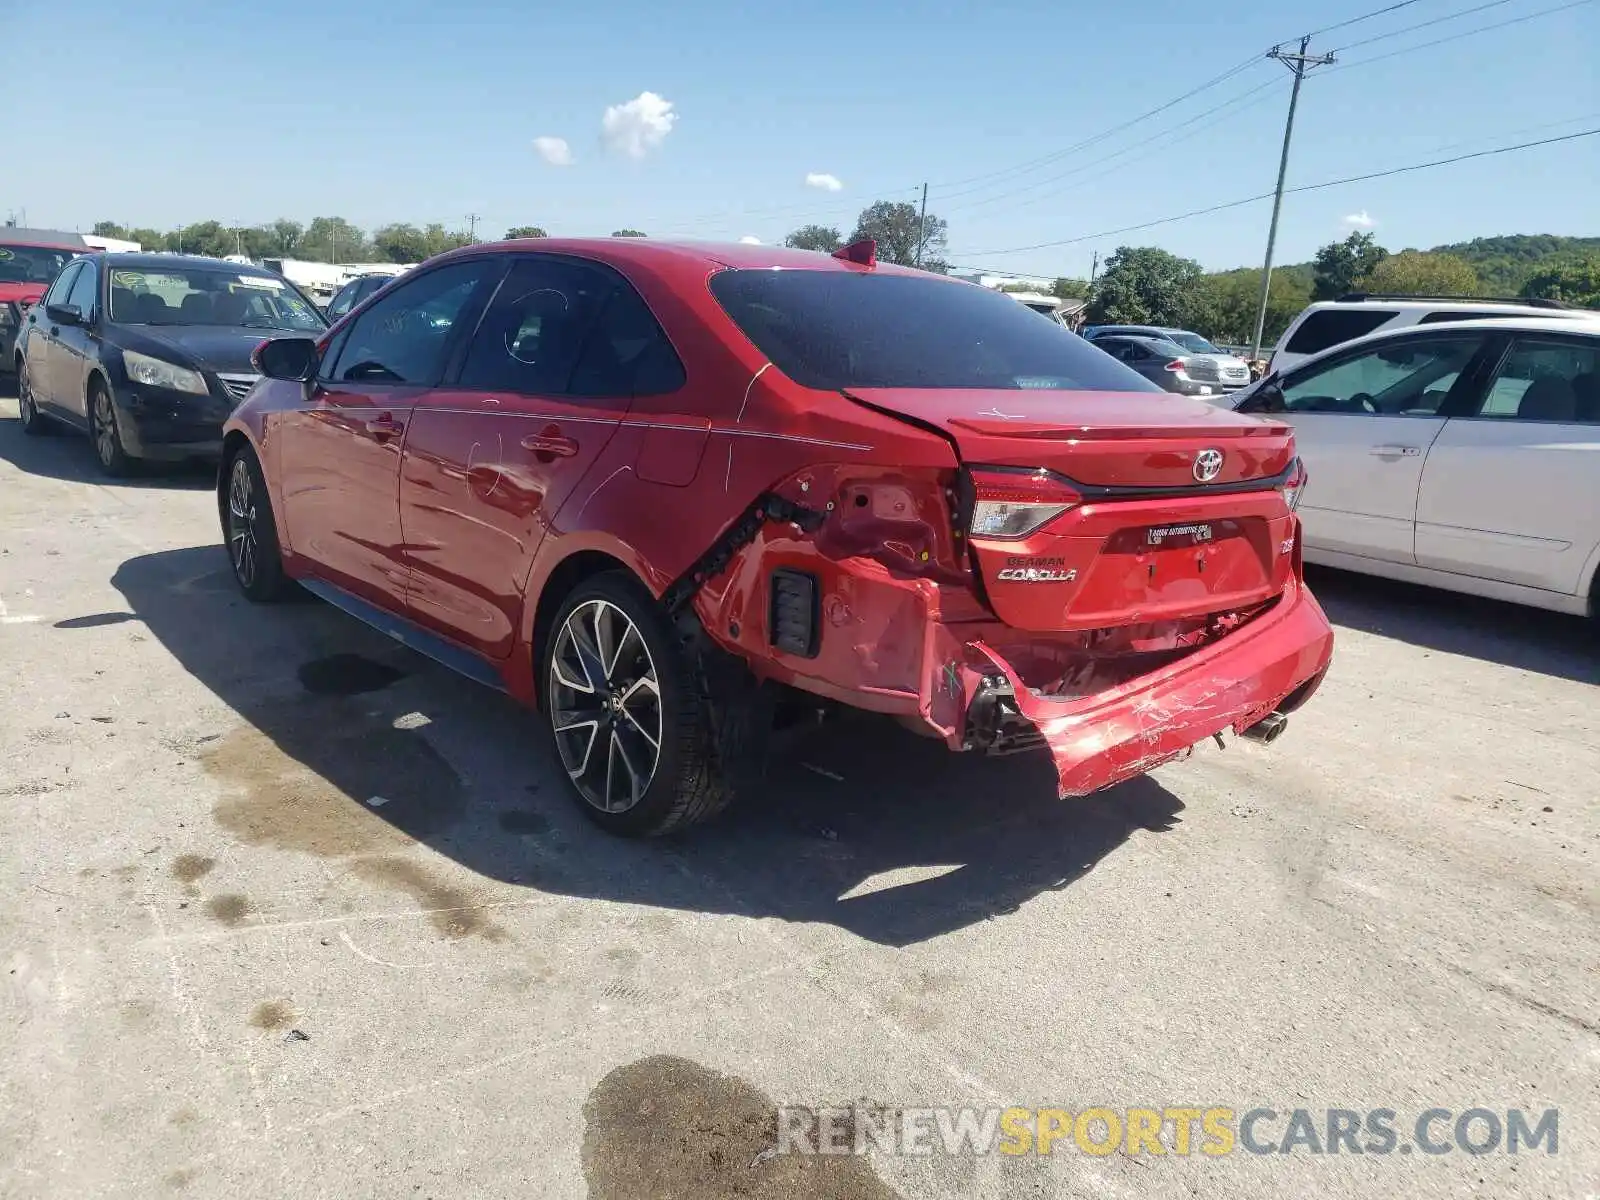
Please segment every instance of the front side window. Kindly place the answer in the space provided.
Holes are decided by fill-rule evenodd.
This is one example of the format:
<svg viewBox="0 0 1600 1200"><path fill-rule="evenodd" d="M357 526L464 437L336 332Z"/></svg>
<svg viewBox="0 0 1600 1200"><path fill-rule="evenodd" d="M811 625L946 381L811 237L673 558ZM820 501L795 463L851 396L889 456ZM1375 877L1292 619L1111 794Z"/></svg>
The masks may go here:
<svg viewBox="0 0 1600 1200"><path fill-rule="evenodd" d="M1311 313L1296 329L1284 348L1286 352L1296 354L1313 354L1364 336L1375 331L1397 315L1396 310L1379 309L1363 306L1349 309L1325 309Z"/></svg>
<svg viewBox="0 0 1600 1200"><path fill-rule="evenodd" d="M46 247L0 243L0 283L26 283L45 284L57 278L64 267L80 252Z"/></svg>
<svg viewBox="0 0 1600 1200"><path fill-rule="evenodd" d="M710 278L711 292L744 335L790 379L813 389L896 388L1050 389L1153 392L1157 386L1089 346L1056 323L1042 321L1011 297L985 288L926 275L828 270L744 270L725 270Z"/></svg>
<svg viewBox="0 0 1600 1200"><path fill-rule="evenodd" d="M65 303L71 306L76 306L83 318L88 319L95 310L97 272L93 263L86 262L81 266L68 294Z"/></svg>
<svg viewBox="0 0 1600 1200"><path fill-rule="evenodd" d="M1402 415L1436 415L1459 376L1480 348L1481 338L1472 337L1401 339L1287 376L1283 389L1284 404L1288 412Z"/></svg>
<svg viewBox="0 0 1600 1200"><path fill-rule="evenodd" d="M57 277L46 293L43 302L46 306L66 304L68 296L76 280L83 269L83 264L72 264Z"/></svg>
<svg viewBox="0 0 1600 1200"><path fill-rule="evenodd" d="M336 320L341 317L353 307L358 284L354 281L341 288L327 306L327 314L330 319Z"/></svg>
<svg viewBox="0 0 1600 1200"><path fill-rule="evenodd" d="M162 266L158 268L120 267L111 270L108 317L115 323L172 326L225 326L279 330L319 334L327 328L326 321L303 295L280 277L246 271Z"/></svg>
<svg viewBox="0 0 1600 1200"><path fill-rule="evenodd" d="M467 315L476 296L496 265L489 259L458 261L413 277L357 315L327 377L337 382L362 382L432 384L439 378L453 330L459 320Z"/></svg>
<svg viewBox="0 0 1600 1200"><path fill-rule="evenodd" d="M1600 347L1592 343L1518 339L1506 356L1486 394L1479 417L1588 424L1600 424Z"/></svg>

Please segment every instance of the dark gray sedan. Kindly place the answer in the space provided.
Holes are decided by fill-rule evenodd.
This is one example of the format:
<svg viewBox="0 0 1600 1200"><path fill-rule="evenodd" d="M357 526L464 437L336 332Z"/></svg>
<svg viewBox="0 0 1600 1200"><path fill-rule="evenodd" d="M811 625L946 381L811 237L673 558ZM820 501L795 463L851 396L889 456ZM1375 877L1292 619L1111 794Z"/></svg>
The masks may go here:
<svg viewBox="0 0 1600 1200"><path fill-rule="evenodd" d="M1190 396L1207 397L1222 394L1223 388L1208 371L1195 370L1206 358L1192 354L1177 343L1156 337L1130 336L1102 334L1091 341L1095 346L1166 390Z"/></svg>

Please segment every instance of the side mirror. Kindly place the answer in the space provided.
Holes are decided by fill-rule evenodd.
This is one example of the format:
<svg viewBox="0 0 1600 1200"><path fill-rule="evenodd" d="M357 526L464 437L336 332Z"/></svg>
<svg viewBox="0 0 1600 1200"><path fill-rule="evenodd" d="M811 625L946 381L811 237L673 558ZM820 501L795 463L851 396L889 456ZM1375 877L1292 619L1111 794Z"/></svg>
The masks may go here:
<svg viewBox="0 0 1600 1200"><path fill-rule="evenodd" d="M272 379L302 382L313 378L318 362L317 341L303 337L283 337L262 342L252 353L252 363L260 374Z"/></svg>
<svg viewBox="0 0 1600 1200"><path fill-rule="evenodd" d="M46 314L53 321L59 324L77 326L83 324L83 314L78 306L65 304L52 304L46 306Z"/></svg>

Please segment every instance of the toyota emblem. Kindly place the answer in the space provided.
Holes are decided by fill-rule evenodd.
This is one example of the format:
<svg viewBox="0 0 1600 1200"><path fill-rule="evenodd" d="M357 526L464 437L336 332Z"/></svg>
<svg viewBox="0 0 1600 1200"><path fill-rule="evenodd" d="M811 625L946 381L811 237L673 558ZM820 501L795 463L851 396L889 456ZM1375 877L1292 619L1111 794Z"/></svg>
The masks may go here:
<svg viewBox="0 0 1600 1200"><path fill-rule="evenodd" d="M1196 455L1193 466L1193 474L1196 481L1202 483L1208 483L1216 479L1221 472L1224 459L1223 452L1215 448L1209 448L1201 451Z"/></svg>

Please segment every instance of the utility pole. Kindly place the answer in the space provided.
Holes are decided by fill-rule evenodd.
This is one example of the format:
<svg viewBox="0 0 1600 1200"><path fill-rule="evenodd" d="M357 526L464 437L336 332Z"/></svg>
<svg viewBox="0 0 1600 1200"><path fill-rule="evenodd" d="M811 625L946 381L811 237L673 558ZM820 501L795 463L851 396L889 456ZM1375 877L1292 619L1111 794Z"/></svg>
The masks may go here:
<svg viewBox="0 0 1600 1200"><path fill-rule="evenodd" d="M469 240L476 243L476 227L479 220L481 219L479 214L474 213L470 213L466 215L469 222Z"/></svg>
<svg viewBox="0 0 1600 1200"><path fill-rule="evenodd" d="M1283 141L1263 270L1261 289L1252 343L1252 361L1259 359L1269 293L1276 234L1283 195L1296 108L1302 82L1309 68L1335 63L1333 54L1309 55L1310 34L1301 39L1299 53L1284 53L1280 47L1274 47L1267 55L1288 66L1294 76Z"/></svg>
<svg viewBox="0 0 1600 1200"><path fill-rule="evenodd" d="M1089 285L1091 290L1097 278L1099 257L1098 250L1094 250L1092 257L1091 273L1089 281Z"/></svg>
<svg viewBox="0 0 1600 1200"><path fill-rule="evenodd" d="M928 185L925 181L922 187L921 205L918 226L918 237L915 256L915 266L920 267L922 263L924 245L926 240L925 231Z"/></svg>

